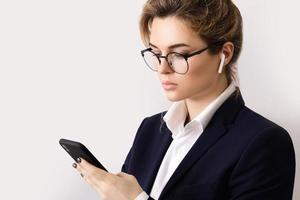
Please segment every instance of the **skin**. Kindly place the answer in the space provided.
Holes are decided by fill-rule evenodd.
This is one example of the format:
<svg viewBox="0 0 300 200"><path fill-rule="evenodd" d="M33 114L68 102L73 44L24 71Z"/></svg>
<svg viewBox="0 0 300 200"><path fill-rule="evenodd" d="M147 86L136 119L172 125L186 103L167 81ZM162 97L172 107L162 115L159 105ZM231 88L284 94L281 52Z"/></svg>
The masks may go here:
<svg viewBox="0 0 300 200"><path fill-rule="evenodd" d="M157 74L160 82L169 81L178 84L175 90L165 91L167 98L171 101L177 101L184 100L186 104L188 112L188 118L187 122L191 121L196 116L214 99L225 90L228 84L224 71L225 67L222 74L218 74L218 70L222 53L224 53L225 57L224 67L230 62L233 54L234 47L231 42L228 42L223 45L222 51L215 55L210 54L208 50L198 55L188 58L189 70L185 75L174 73L164 58L162 61ZM208 45L185 23L176 17L168 17L166 18L154 18L151 28L150 43L155 45L157 48L152 47L154 52L165 56L170 50L181 53L186 52L191 53L204 48ZM178 43L183 43L188 45L191 47L179 47L174 49L170 49L169 47Z"/></svg>
<svg viewBox="0 0 300 200"><path fill-rule="evenodd" d="M228 81L224 72L225 67L230 61L233 55L234 47L231 42L226 42L219 53L214 55L210 54L207 50L200 54L189 58L189 71L184 75L173 72L164 58L162 61L157 74L160 82L166 81L170 81L177 84L175 89L166 91L167 98L171 101L177 101L184 100L187 106L188 114L186 124L195 117L213 100L225 90L228 85ZM154 18L151 27L150 41L156 48L150 45L155 53L165 55L172 50L179 53L191 53L206 47L207 45L196 33L192 31L188 25L176 17L168 17L164 18ZM141 187L134 176L122 172L115 174L107 172L101 169L97 168L81 158L81 162L74 163L73 165L79 173L83 174L84 179L100 196L104 200L133 200L143 191ZM219 75L218 70L222 52L225 56L223 72ZM183 43L190 46L178 47L170 50L170 46L179 43Z"/></svg>
<svg viewBox="0 0 300 200"><path fill-rule="evenodd" d="M134 200L143 190L139 185L135 177L131 175L122 172L115 174L107 172L101 169L94 166L82 158L80 158L77 163L73 163L73 167L76 168L83 178L99 195L103 200Z"/></svg>

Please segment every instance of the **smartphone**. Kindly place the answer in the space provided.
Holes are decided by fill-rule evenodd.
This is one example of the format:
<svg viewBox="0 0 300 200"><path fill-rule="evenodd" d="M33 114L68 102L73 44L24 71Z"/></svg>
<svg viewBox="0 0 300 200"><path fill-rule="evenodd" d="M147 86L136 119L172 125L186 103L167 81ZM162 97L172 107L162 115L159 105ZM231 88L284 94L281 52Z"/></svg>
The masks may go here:
<svg viewBox="0 0 300 200"><path fill-rule="evenodd" d="M93 165L106 171L107 171L104 167L96 158L87 148L86 146L79 142L61 138L59 141L59 143L67 152L76 162L78 157L81 157Z"/></svg>

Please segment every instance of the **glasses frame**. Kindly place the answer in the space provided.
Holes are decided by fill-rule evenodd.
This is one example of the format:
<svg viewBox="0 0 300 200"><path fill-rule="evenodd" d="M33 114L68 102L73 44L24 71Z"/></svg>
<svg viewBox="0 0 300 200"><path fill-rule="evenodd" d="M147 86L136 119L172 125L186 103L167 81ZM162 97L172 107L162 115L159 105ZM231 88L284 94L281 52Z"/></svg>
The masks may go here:
<svg viewBox="0 0 300 200"><path fill-rule="evenodd" d="M152 51L153 49L150 47L143 50L141 50L141 54L146 64L152 71L156 71L157 72L159 70L156 70L149 66L144 57L144 53L148 51L154 54L157 58L159 62L159 66L161 63L161 59L159 58L165 58L169 66L172 70L174 72L180 74L185 74L187 73L189 69L189 65L188 58L192 57L193 56L201 54L201 53L210 48L210 46L208 46L204 48L195 52L188 54L183 54L176 52L169 52L164 56L157 54ZM174 53L179 55L183 57L185 60L187 64L187 68L185 72L183 73L176 72L172 67L167 59L170 54L174 54Z"/></svg>

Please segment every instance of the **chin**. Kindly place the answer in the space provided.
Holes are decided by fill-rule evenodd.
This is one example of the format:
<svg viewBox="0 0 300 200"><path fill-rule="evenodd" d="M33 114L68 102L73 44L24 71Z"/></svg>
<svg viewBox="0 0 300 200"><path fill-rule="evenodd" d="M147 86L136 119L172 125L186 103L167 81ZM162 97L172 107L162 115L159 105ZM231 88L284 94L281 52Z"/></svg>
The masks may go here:
<svg viewBox="0 0 300 200"><path fill-rule="evenodd" d="M183 100L185 98L183 96L178 94L179 93L173 92L166 92L166 96L170 102L171 101L174 102Z"/></svg>

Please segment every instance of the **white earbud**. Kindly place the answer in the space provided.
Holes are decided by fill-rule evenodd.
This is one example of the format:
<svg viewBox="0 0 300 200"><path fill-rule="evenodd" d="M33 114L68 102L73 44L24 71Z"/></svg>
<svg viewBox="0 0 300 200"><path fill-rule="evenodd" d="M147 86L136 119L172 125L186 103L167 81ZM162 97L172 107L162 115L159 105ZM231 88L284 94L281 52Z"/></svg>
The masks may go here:
<svg viewBox="0 0 300 200"><path fill-rule="evenodd" d="M224 63L225 59L225 55L222 53L221 57L221 61L218 69L218 73L221 74L223 70Z"/></svg>

